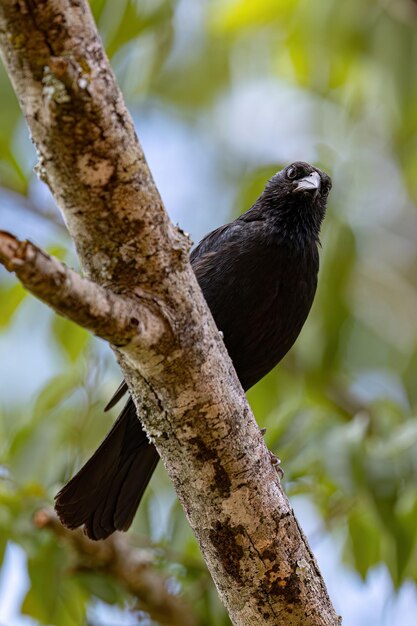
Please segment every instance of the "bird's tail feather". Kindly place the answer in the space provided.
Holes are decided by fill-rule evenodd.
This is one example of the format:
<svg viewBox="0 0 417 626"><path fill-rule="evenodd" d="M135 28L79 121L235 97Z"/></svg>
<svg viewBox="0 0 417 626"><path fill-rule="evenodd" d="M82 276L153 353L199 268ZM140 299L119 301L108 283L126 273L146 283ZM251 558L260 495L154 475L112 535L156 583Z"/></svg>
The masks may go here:
<svg viewBox="0 0 417 626"><path fill-rule="evenodd" d="M146 487L156 467L159 456L154 446L148 440L136 413L133 401L129 399L112 428L95 453L79 471L58 493L55 500L55 508L62 523L69 528L73 529L83 525L88 536L93 539L104 539L116 530L127 530L131 524Z"/></svg>

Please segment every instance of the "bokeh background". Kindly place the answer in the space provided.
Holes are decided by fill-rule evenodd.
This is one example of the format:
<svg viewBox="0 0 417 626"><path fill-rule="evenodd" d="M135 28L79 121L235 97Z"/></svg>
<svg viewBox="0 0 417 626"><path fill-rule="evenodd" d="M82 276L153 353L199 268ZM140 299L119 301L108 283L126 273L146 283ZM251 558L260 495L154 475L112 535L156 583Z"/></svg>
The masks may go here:
<svg viewBox="0 0 417 626"><path fill-rule="evenodd" d="M142 144L170 216L197 241L205 233L247 209L262 189L268 176L295 159L312 161L331 175L334 183L323 233L319 287L311 315L295 347L282 363L247 394L260 426L267 427L266 444L283 459L285 486L318 560L336 607L347 626L413 626L417 612L417 263L417 3L411 0L255 0L93 0L91 4L109 56L132 113ZM132 603L113 580L71 573L65 548L50 534L33 528L32 513L51 501L56 490L90 454L115 418L102 409L121 377L108 347L27 296L15 280L0 269L0 623L10 626L54 625L61 626L150 624L145 614L132 611ZM32 172L37 160L8 79L0 67L0 228L32 240L76 268L78 264L69 238L47 189ZM149 550L159 569L168 576L173 591L184 596L201 626L220 626L229 624L163 468L159 468L130 532L131 543Z"/></svg>

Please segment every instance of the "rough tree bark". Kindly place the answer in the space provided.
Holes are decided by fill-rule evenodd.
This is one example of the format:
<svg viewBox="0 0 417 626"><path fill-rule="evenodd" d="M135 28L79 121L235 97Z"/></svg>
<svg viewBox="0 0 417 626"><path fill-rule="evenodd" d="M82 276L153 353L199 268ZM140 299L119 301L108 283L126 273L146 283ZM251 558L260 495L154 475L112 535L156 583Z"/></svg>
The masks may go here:
<svg viewBox="0 0 417 626"><path fill-rule="evenodd" d="M312 553L283 492L260 433L188 261L189 239L169 221L137 140L131 120L113 76L85 0L2 0L0 7L0 42L3 59L16 91L39 155L39 175L47 182L62 211L88 279L81 278L28 243L19 243L5 232L0 237L0 259L33 292L58 311L111 342L149 436L156 445L186 513L222 599L235 626L281 625L334 626L339 623Z"/></svg>

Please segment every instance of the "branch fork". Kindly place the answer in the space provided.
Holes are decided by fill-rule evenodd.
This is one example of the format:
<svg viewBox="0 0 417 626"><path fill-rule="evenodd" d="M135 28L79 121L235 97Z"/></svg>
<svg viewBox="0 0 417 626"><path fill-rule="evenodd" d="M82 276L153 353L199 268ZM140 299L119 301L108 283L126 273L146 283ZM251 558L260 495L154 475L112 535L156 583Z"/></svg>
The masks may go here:
<svg viewBox="0 0 417 626"><path fill-rule="evenodd" d="M61 315L85 328L120 349L129 352L129 346L139 344L147 348L159 341L166 328L161 316L156 315L154 302L152 307L148 306L149 298L140 295L140 290L135 290L135 297L129 297L117 294L80 275L55 258L49 255L29 241L20 241L9 232L0 231L0 261L9 272L15 273L25 288Z"/></svg>

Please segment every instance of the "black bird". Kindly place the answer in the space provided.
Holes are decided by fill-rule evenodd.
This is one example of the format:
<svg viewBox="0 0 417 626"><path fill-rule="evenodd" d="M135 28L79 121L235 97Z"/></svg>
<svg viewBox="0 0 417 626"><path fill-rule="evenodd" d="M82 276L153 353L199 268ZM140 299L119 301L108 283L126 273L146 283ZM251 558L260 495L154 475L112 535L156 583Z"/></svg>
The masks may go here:
<svg viewBox="0 0 417 626"><path fill-rule="evenodd" d="M247 390L269 372L286 354L297 338L310 310L317 286L319 233L332 180L325 173L305 162L295 162L272 177L253 206L236 220L209 233L191 253L191 264L218 328L223 333L224 341L243 388ZM97 451L56 496L55 508L63 524L71 529L84 525L87 535L93 539L104 539L116 530L127 530L131 524L142 496L159 459L156 449L148 440L136 413L133 401L130 397L117 420ZM128 390L124 381L106 408L113 407Z"/></svg>

